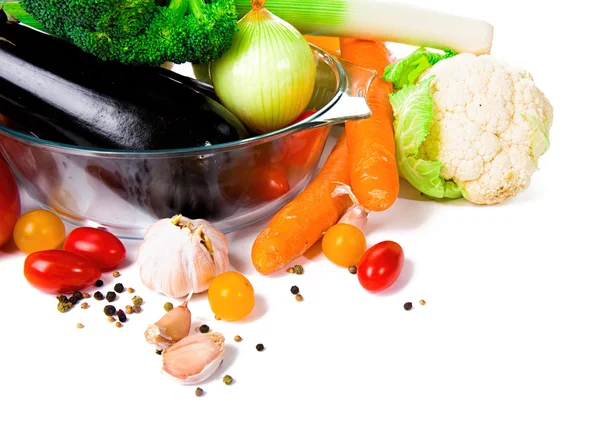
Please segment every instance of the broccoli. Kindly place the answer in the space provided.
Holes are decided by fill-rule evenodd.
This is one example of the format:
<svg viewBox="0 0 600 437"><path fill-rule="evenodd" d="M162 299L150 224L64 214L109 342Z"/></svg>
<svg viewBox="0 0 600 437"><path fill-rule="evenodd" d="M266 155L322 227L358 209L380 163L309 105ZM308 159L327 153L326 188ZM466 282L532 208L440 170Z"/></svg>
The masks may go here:
<svg viewBox="0 0 600 437"><path fill-rule="evenodd" d="M168 61L179 64L184 62L203 63L217 59L230 48L237 25L238 16L233 0L27 0L21 0L22 7L50 33L67 40L84 50L106 61L116 61L129 64L158 66Z"/></svg>

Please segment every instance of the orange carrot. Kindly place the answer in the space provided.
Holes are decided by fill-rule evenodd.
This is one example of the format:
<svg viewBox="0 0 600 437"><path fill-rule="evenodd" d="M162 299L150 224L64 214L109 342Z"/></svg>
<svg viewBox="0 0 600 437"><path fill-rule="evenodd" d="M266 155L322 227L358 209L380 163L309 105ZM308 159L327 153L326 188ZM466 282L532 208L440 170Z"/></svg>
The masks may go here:
<svg viewBox="0 0 600 437"><path fill-rule="evenodd" d="M305 39L310 43L334 55L340 56L340 42L339 38L335 37L304 35Z"/></svg>
<svg viewBox="0 0 600 437"><path fill-rule="evenodd" d="M257 237L252 248L252 260L255 267L258 272L265 275L278 271L292 261L302 255L316 242L322 237L323 233L336 223L350 206L351 202L348 196L331 197L337 182L349 184L348 150L345 139L345 133L342 133L336 145L319 173L303 192L278 212L271 220L263 231Z"/></svg>
<svg viewBox="0 0 600 437"><path fill-rule="evenodd" d="M388 95L393 91L392 84L382 79L385 67L391 63L390 54L383 42L341 38L341 51L343 59L355 64L378 71L377 76L371 84L367 93L367 100L373 116L364 120L347 122L346 127L351 173L351 188L362 205L371 211L383 211L393 204L399 194L399 177L395 154L395 141L393 125L393 112Z"/></svg>

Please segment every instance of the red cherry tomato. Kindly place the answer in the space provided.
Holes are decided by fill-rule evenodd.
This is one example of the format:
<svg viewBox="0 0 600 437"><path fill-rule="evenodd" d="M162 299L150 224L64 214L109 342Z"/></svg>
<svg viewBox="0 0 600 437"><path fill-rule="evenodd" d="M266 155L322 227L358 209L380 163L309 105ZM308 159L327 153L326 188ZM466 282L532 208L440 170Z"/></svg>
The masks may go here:
<svg viewBox="0 0 600 437"><path fill-rule="evenodd" d="M385 241L377 244L368 249L364 254L359 263L357 271L358 279L363 288L370 292L374 293L382 291L391 286L396 280L400 274L404 264L404 253L402 247L398 244L392 241Z"/></svg>
<svg viewBox="0 0 600 437"><path fill-rule="evenodd" d="M281 160L287 165L297 167L301 167L307 164L310 160L322 137L328 135L330 129L323 127L298 132L283 139L281 146ZM306 111L291 124L295 124L315 114L318 111L310 109Z"/></svg>
<svg viewBox="0 0 600 437"><path fill-rule="evenodd" d="M99 268L103 271L113 269L125 259L126 254L126 250L123 244L116 236L105 230L88 227L81 227L73 230L67 237L64 243L64 250L77 254L89 259Z"/></svg>
<svg viewBox="0 0 600 437"><path fill-rule="evenodd" d="M268 201L276 199L284 195L290 190L290 186L287 177L286 171L280 166L272 164L267 164L256 167L251 180L250 197L259 201Z"/></svg>
<svg viewBox="0 0 600 437"><path fill-rule="evenodd" d="M97 281L101 275L101 270L88 259L77 254L61 250L49 250L32 253L26 258L24 266L24 274L28 282L34 287L44 292L56 294L61 293L66 293L83 290Z"/></svg>
<svg viewBox="0 0 600 437"><path fill-rule="evenodd" d="M12 236L14 227L20 215L21 209L21 205L17 182L6 163L0 160L0 247L4 245Z"/></svg>

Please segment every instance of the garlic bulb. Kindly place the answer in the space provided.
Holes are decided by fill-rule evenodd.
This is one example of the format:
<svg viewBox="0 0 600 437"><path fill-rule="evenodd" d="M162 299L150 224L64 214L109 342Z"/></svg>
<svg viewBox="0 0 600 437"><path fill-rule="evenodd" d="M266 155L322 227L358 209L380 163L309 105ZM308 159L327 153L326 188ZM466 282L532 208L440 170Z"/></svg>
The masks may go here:
<svg viewBox="0 0 600 437"><path fill-rule="evenodd" d="M145 332L145 337L148 343L155 345L158 349L162 350L166 349L188 335L191 327L191 312L187 307L188 301L186 300L182 305L166 313L159 321L154 324L149 326Z"/></svg>
<svg viewBox="0 0 600 437"><path fill-rule="evenodd" d="M199 293L207 290L210 282L214 277L228 269L228 244L225 235L216 228L210 222L203 220L192 220L179 215L169 219L162 219L149 227L139 248L137 259L140 269L140 274L143 284L153 291L157 291L172 297L186 297L190 292Z"/></svg>
<svg viewBox="0 0 600 437"><path fill-rule="evenodd" d="M206 334L194 334L187 336L164 351L162 355L163 363L162 371L180 383L188 385L197 384L211 376L217 369L222 361L224 353L224 338L222 334L218 333L208 333Z"/></svg>
<svg viewBox="0 0 600 437"><path fill-rule="evenodd" d="M335 197L345 195L349 195L353 203L353 204L339 220L338 223L344 223L352 225L361 230L365 228L370 212L369 210L362 206L348 185L339 182L338 185L334 190L331 197Z"/></svg>

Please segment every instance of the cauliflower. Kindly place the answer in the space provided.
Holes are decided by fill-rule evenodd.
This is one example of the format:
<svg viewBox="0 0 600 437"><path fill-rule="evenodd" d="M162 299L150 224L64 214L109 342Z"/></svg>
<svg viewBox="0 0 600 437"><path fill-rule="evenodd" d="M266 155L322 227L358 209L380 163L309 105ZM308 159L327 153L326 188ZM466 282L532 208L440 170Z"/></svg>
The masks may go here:
<svg viewBox="0 0 600 437"><path fill-rule="evenodd" d="M398 166L402 176L423 193L434 198L453 198L462 197L476 204L496 204L516 195L528 186L532 175L538 168L538 160L549 148L549 132L553 119L553 110L549 101L536 86L531 75L522 69L513 67L489 55L455 54L451 52L438 54L419 49L413 55L387 68L384 78L394 83L397 91L389 97L394 110Z"/></svg>

